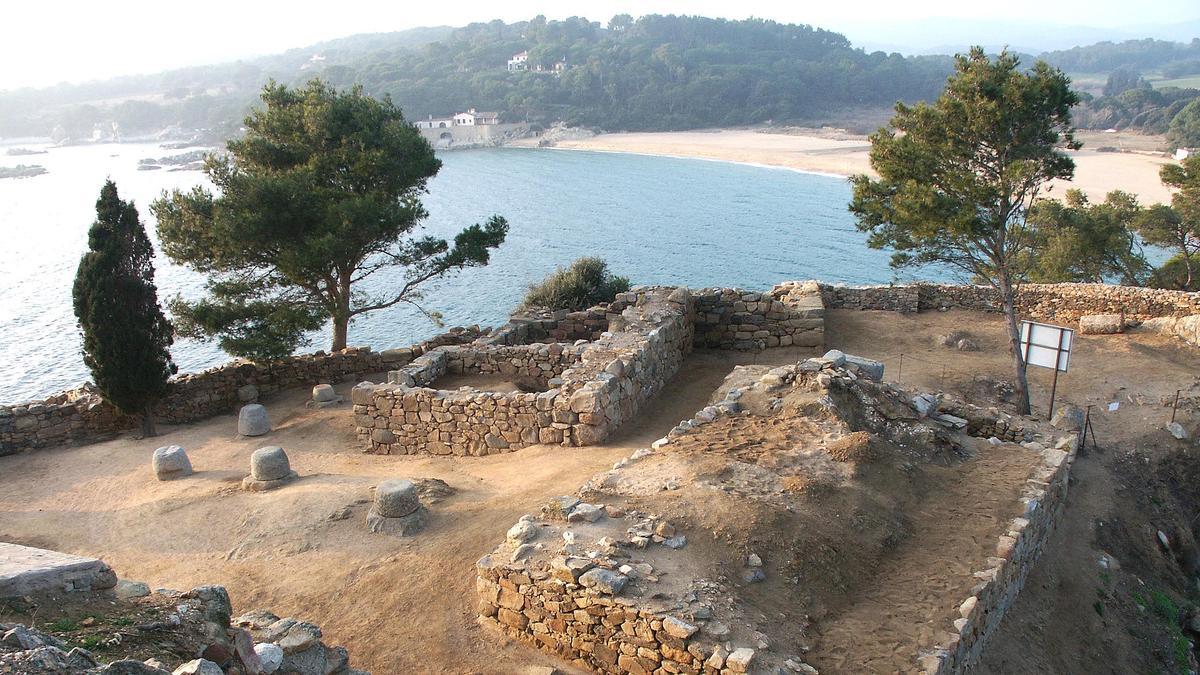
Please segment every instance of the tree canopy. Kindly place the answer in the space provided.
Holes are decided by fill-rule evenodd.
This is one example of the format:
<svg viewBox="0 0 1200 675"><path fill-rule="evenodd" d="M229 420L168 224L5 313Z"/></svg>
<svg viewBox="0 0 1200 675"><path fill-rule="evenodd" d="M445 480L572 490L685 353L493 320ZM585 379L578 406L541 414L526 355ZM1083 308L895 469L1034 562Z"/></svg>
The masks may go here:
<svg viewBox="0 0 1200 675"><path fill-rule="evenodd" d="M1036 238L1029 280L1044 283L1066 282L1119 283L1126 285L1144 285L1152 268L1144 256L1135 227L1142 210L1135 196L1119 191L1110 192L1103 203L1091 204L1082 190L1068 190L1063 201L1043 200L1033 204L1028 219Z"/></svg>
<svg viewBox="0 0 1200 675"><path fill-rule="evenodd" d="M455 270L488 264L490 250L502 244L509 226L501 216L466 228L449 241L417 233L426 213L419 198L441 166L432 149L388 97L378 101L356 87L341 92L316 79L300 90L270 82L261 93L262 106L245 119L245 136L227 143L228 155L210 155L204 168L220 196L203 188L165 193L152 207L165 253L173 260L210 275L207 297L195 303L176 299L171 305L184 334L219 337L222 348L234 355L263 359L287 355L305 341L305 333L331 320L334 350L346 347L348 324L354 316L404 303L419 305L422 284ZM355 284L388 267L403 269L403 281L382 295L361 292Z"/></svg>
<svg viewBox="0 0 1200 675"><path fill-rule="evenodd" d="M1200 207L1200 155L1192 154L1179 165L1168 164L1161 167L1160 174L1163 183L1174 190L1171 205L1156 205L1148 210L1139 219L1137 225L1138 232L1147 243L1167 248L1175 252L1175 256L1155 274L1154 285L1176 288L1183 290L1200 290Z"/></svg>
<svg viewBox="0 0 1200 675"><path fill-rule="evenodd" d="M97 387L105 398L125 413L141 416L143 433L154 435L152 406L165 393L168 379L177 370L168 351L173 342L173 329L159 307L154 279L153 249L133 204L120 200L116 185L110 180L105 183L96 204L97 217L88 233L88 251L81 257L73 287L73 305L83 336L82 355Z"/></svg>
<svg viewBox="0 0 1200 675"><path fill-rule="evenodd" d="M1018 57L1004 51L993 61L979 47L956 58L955 72L934 104L898 105L890 125L871 136L870 162L880 179L861 174L852 178L853 196L850 206L871 247L894 249L892 264L898 267L934 264L952 267L997 289L1004 305L1017 383L1019 412L1028 412L1028 394L1015 311L1015 288L1027 274L1035 236L1025 220L1031 206L1046 191L1051 180L1072 178L1075 164L1061 150L1080 147L1072 135L1071 108L1079 101L1066 75L1040 61L1027 71L1021 71Z"/></svg>

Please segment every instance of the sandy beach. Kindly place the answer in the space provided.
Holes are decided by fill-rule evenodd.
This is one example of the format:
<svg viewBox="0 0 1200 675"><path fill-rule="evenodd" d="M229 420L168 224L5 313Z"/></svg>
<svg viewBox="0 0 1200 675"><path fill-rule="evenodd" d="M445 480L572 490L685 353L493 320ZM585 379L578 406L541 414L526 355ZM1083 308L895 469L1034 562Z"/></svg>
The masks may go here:
<svg viewBox="0 0 1200 675"><path fill-rule="evenodd" d="M780 167L841 176L870 172L867 137L829 129L801 129L776 132L752 129L673 132L601 134L593 137L558 141L552 146L557 149L601 151L698 158ZM1132 134L1082 132L1078 135L1085 148L1071 153L1076 163L1075 180L1054 188L1052 195L1056 197L1072 186L1081 189L1094 201L1102 201L1109 191L1118 189L1136 194L1143 203L1169 202L1170 194L1158 179L1159 166L1172 161L1163 155L1148 152L1164 143L1162 138ZM1100 152L1100 147L1125 148L1130 151Z"/></svg>

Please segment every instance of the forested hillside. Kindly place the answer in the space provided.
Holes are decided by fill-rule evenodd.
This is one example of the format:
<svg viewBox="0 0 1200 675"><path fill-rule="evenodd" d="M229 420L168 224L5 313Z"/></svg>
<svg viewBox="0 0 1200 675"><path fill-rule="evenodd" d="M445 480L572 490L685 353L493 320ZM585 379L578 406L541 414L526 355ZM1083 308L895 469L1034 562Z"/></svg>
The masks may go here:
<svg viewBox="0 0 1200 675"><path fill-rule="evenodd" d="M390 94L411 118L449 114L467 107L502 111L506 119L546 123L558 120L612 130L655 130L807 119L861 106L889 107L897 100L929 99L939 92L951 67L949 57L906 57L856 50L843 35L815 28L760 20L732 21L697 17L647 16L636 20L620 15L605 25L579 18L550 22L541 17L509 25L499 21L453 29L427 29L345 39L265 59L98 83L0 93L0 136L47 135L57 126L71 139L89 136L94 126L116 122L124 135L147 133L173 124L229 130L269 77L294 84L318 75L340 86L359 83L372 95ZM529 51L529 71L509 72L507 62L515 53Z"/></svg>

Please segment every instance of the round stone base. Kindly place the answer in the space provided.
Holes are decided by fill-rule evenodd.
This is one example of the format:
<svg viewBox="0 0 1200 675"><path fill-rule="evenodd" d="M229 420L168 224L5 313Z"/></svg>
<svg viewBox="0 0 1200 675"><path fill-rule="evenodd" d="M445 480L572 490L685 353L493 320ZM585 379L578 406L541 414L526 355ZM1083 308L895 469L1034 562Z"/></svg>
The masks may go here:
<svg viewBox="0 0 1200 675"><path fill-rule="evenodd" d="M391 518L380 515L373 505L367 516L367 523L370 533L381 533L399 536L409 536L423 529L425 524L427 511L424 507L420 507L415 511L405 516Z"/></svg>
<svg viewBox="0 0 1200 675"><path fill-rule="evenodd" d="M278 479L270 480L259 480L249 476L245 477L242 482L242 488L249 491L258 492L272 490L280 487L298 478L298 474L294 471L290 471L288 475Z"/></svg>

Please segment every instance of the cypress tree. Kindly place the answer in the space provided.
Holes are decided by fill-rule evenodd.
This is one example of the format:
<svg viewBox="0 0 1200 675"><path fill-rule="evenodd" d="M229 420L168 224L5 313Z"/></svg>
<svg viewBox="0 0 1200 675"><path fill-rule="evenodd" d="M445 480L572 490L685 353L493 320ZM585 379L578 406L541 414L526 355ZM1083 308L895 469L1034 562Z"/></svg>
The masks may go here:
<svg viewBox="0 0 1200 675"><path fill-rule="evenodd" d="M173 329L160 308L154 282L153 249L133 204L120 200L116 186L110 179L104 186L96 203L97 218L89 230L88 247L79 264L73 288L74 309L83 335L82 355L101 394L125 414L140 416L143 436L156 435L152 407L165 393L168 379L177 369L171 359L169 348L173 342Z"/></svg>

